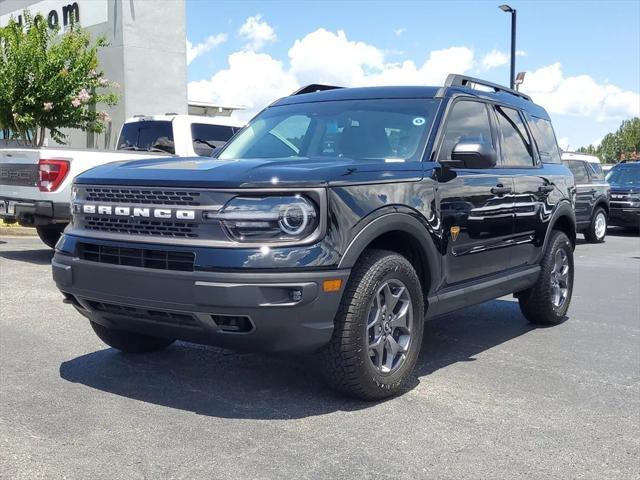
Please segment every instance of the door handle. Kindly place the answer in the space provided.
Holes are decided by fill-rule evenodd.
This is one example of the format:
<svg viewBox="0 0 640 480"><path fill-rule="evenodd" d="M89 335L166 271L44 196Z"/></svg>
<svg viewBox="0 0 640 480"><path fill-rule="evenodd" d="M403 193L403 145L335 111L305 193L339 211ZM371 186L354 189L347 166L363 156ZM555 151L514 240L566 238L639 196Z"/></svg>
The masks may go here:
<svg viewBox="0 0 640 480"><path fill-rule="evenodd" d="M554 190L554 186L550 185L541 185L538 190L542 193L549 193L553 191Z"/></svg>
<svg viewBox="0 0 640 480"><path fill-rule="evenodd" d="M501 184L499 184L495 187L491 187L491 193L500 196L500 195L504 195L512 192L512 188L510 187L505 187Z"/></svg>

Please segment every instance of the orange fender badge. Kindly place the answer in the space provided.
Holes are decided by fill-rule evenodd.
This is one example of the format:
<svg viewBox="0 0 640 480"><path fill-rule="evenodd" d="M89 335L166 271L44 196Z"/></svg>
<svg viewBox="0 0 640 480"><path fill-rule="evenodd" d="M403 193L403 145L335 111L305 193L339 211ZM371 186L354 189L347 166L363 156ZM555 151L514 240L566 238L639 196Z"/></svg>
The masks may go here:
<svg viewBox="0 0 640 480"><path fill-rule="evenodd" d="M454 243L457 239L460 232L460 227L458 226L452 226L450 230L452 240Z"/></svg>

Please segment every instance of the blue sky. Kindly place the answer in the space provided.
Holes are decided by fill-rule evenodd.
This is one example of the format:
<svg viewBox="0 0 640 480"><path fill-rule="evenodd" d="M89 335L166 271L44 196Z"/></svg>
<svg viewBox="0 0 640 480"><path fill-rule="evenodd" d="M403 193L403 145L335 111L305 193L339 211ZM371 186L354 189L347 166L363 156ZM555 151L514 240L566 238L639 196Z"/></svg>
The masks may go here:
<svg viewBox="0 0 640 480"><path fill-rule="evenodd" d="M187 0L187 36L192 48L188 73L190 98L247 106L248 115L300 84L318 81L354 85L392 83L438 83L447 71L464 73L508 84L509 67L505 54L509 52L510 16L497 8L500 2L484 1L383 1L297 1L223 1ZM517 70L530 72L522 88L550 111L559 139L573 148L592 143L616 128L622 119L639 114L640 103L640 0L617 1L513 1L508 3L518 11L518 45Z"/></svg>

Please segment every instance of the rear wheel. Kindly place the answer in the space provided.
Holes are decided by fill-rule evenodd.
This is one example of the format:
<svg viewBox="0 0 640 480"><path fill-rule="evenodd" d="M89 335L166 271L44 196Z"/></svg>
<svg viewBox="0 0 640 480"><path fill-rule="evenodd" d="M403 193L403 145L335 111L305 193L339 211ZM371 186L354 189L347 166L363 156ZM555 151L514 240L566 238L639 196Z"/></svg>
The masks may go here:
<svg viewBox="0 0 640 480"><path fill-rule="evenodd" d="M549 239L548 246L541 263L541 270L536 284L528 290L519 293L518 297L521 310L524 315L531 323L545 325L555 325L560 323L564 320L571 300L574 276L573 248L568 238L562 231L553 231Z"/></svg>
<svg viewBox="0 0 640 480"><path fill-rule="evenodd" d="M54 249L57 242L61 236L64 229L66 225L55 225L36 226L36 230L39 237L47 246Z"/></svg>
<svg viewBox="0 0 640 480"><path fill-rule="evenodd" d="M90 321L91 326L98 337L106 344L111 347L127 353L144 353L156 351L163 349L172 344L176 340L145 335L137 333L106 327L97 323Z"/></svg>
<svg viewBox="0 0 640 480"><path fill-rule="evenodd" d="M594 213L590 224L584 235L587 241L594 243L599 243L604 241L607 231L607 217L606 213L604 209L599 206Z"/></svg>
<svg viewBox="0 0 640 480"><path fill-rule="evenodd" d="M367 400L381 399L398 393L404 388L414 369L422 343L424 306L421 285L415 270L407 259L395 253L381 250L371 250L366 252L354 268L335 320L334 332L330 342L321 353L322 366L328 383L341 392L354 397Z"/></svg>

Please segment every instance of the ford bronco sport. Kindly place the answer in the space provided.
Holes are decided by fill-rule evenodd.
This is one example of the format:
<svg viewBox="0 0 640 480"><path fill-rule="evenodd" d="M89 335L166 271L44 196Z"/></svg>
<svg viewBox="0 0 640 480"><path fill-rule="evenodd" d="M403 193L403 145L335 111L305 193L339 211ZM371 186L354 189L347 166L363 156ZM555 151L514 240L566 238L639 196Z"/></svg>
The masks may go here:
<svg viewBox="0 0 640 480"><path fill-rule="evenodd" d="M72 222L57 245L52 265L56 285L106 344L125 352L149 352L169 346L175 339L242 349L282 352L316 352L328 383L342 392L363 399L380 399L401 391L412 373L422 344L423 320L508 294L517 296L524 316L533 323L551 325L563 321L571 299L574 272L573 255L576 234L573 177L561 160L552 126L545 110L517 91L469 77L450 74L444 87L396 87L346 88L312 85L270 105L210 158L140 160L97 167L75 178L72 203Z"/></svg>

